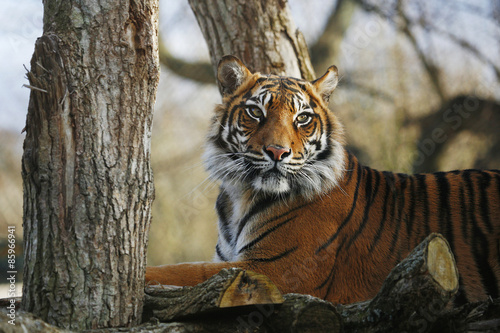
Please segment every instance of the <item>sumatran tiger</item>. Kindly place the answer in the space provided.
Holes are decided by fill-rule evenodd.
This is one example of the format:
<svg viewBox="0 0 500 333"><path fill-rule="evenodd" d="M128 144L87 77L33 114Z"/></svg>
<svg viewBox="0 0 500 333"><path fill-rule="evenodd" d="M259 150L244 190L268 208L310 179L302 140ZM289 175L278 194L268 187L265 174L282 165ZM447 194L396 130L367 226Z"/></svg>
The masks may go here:
<svg viewBox="0 0 500 333"><path fill-rule="evenodd" d="M343 128L334 113L328 109L328 100L338 82L337 68L332 65L321 78L311 82L290 77L253 73L235 56L224 56L219 64L217 76L223 96L222 104L216 106L204 157L208 171L213 178L221 181L220 192L216 202L219 235L213 263L186 263L146 268L146 281L174 285L195 285L218 273L222 268L237 267L258 272L268 276L283 293L295 292L313 295L333 302L346 303L370 299L375 296L391 269L432 232L438 232L446 237L455 256L460 276L460 297L464 302L499 296L500 284L500 171L469 170L410 175L378 171L362 165L344 148Z"/></svg>

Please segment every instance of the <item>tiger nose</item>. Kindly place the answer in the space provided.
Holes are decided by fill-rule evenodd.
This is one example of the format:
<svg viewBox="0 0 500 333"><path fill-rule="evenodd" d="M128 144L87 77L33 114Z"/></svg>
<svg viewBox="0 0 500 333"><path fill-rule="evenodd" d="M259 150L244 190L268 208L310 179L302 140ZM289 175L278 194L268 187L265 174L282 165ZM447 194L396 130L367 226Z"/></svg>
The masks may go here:
<svg viewBox="0 0 500 333"><path fill-rule="evenodd" d="M270 156L272 160L277 161L279 161L286 157L291 153L291 149L290 148L286 148L279 146L274 145L270 145L265 148L266 153Z"/></svg>

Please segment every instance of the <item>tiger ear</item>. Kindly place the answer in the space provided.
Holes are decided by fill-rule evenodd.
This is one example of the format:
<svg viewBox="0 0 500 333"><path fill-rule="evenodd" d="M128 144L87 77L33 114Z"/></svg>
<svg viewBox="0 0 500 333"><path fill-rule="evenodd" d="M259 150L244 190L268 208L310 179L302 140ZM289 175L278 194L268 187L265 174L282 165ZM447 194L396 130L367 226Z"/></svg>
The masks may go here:
<svg viewBox="0 0 500 333"><path fill-rule="evenodd" d="M219 84L219 88L222 95L225 96L234 93L239 86L246 81L246 79L252 75L252 74L246 67L239 58L231 55L225 55L219 62L217 70L217 77Z"/></svg>
<svg viewBox="0 0 500 333"><path fill-rule="evenodd" d="M331 66L324 75L317 79L311 82L317 91L326 103L328 103L330 96L336 87L338 82L338 71L336 66Z"/></svg>

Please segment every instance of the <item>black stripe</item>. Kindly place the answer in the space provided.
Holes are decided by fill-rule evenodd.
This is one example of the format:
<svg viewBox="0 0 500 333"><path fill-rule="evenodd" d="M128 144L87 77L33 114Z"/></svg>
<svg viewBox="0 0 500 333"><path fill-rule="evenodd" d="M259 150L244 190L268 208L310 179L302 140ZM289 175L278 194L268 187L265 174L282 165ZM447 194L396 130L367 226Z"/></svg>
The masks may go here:
<svg viewBox="0 0 500 333"><path fill-rule="evenodd" d="M465 170L462 175L468 191L469 199L469 223L471 224L472 236L470 239L472 243L472 250L475 262L482 281L483 286L488 294L494 298L498 297L499 292L495 275L488 261L489 257L489 251L487 238L481 230L477 223L475 211L475 202L474 183L471 177L472 170Z"/></svg>
<svg viewBox="0 0 500 333"><path fill-rule="evenodd" d="M387 220L387 213L392 206L392 211L394 208L394 201L389 200L390 196L391 192L392 194L391 188L388 181L387 180L387 175L384 173L381 174L384 176L385 186L385 190L383 204L384 204L383 209L383 211L379 226L376 233L368 252L372 252L375 246L376 246L380 239L382 234L382 231L385 230L385 224ZM393 204L389 207L387 206L391 204L392 203Z"/></svg>
<svg viewBox="0 0 500 333"><path fill-rule="evenodd" d="M294 93L292 94L296 94L301 92L300 87L298 87L296 83L293 81L287 78L283 78L280 80L280 84L285 88L290 91Z"/></svg>
<svg viewBox="0 0 500 333"><path fill-rule="evenodd" d="M228 151L229 149L229 147L227 143L223 138L221 132L218 132L218 133L215 137L209 138L212 139L216 146L220 147L223 151Z"/></svg>
<svg viewBox="0 0 500 333"><path fill-rule="evenodd" d="M393 214L395 209L397 212L397 216L393 215L393 223L396 223L396 227L391 244L390 249L389 247L389 252L394 252L397 242L397 241L401 239L400 230L403 223L402 219L402 215L404 206L404 188L406 187L406 183L404 179L400 180L401 174L394 174L395 182L394 201L394 205ZM400 189L397 184L401 182Z"/></svg>
<svg viewBox="0 0 500 333"><path fill-rule="evenodd" d="M233 240L233 243L237 241L239 238L243 229L250 218L263 211L270 207L275 201L275 200L267 197L257 202L243 218L239 221L236 236ZM233 246L236 244L232 244Z"/></svg>
<svg viewBox="0 0 500 333"><path fill-rule="evenodd" d="M238 143L233 139L235 139L235 135L234 134L236 129L233 127L233 123L234 115L236 111L240 106L241 105L234 105L229 112L229 118L226 124L227 128L228 128L227 132L227 136L224 139L228 145L232 145L233 147L237 147Z"/></svg>
<svg viewBox="0 0 500 333"><path fill-rule="evenodd" d="M233 105L228 111L225 115L225 117L224 122L221 122L221 124L225 124L227 126L232 126L234 115L238 109L244 106L244 103L242 102L239 104ZM230 131L227 132L230 133Z"/></svg>
<svg viewBox="0 0 500 333"><path fill-rule="evenodd" d="M225 257L220 249L219 243L217 243L216 248L216 253L219 258L220 260L221 258L221 261L227 262L228 260L229 259Z"/></svg>
<svg viewBox="0 0 500 333"><path fill-rule="evenodd" d="M294 247L289 249L275 256L268 258L251 258L246 260L248 260L256 262L273 262L281 259L287 256L292 253L298 249L298 245Z"/></svg>
<svg viewBox="0 0 500 333"><path fill-rule="evenodd" d="M275 216L264 222L260 224L259 228L254 232L259 232L260 229L275 221L276 221L296 211L302 209L302 208L310 205L310 202L307 202L307 203L300 205L289 210L279 215Z"/></svg>
<svg viewBox="0 0 500 333"><path fill-rule="evenodd" d="M365 206L364 213L362 221L360 225L354 234L350 239L344 251L347 251L361 234L370 219L369 213L374 201L376 198L379 190L380 180L380 174L376 171L369 168L364 168L367 174L365 182ZM372 177L373 173L375 176L375 185L372 184Z"/></svg>
<svg viewBox="0 0 500 333"><path fill-rule="evenodd" d="M473 239L472 237L473 245L473 253L476 264L479 272L481 276L482 283L485 289L487 294L494 298L499 297L498 283L489 261L489 244L486 236L482 232L476 224L474 224L473 229Z"/></svg>
<svg viewBox="0 0 500 333"><path fill-rule="evenodd" d="M476 224L475 213L475 198L474 200L475 195L473 182L471 178L471 170L465 170L462 174L462 178L467 188L468 198L468 208L469 206L468 213L468 218L471 223Z"/></svg>
<svg viewBox="0 0 500 333"><path fill-rule="evenodd" d="M396 185L396 179L397 175L394 173L388 172L384 172L384 176L385 176L390 188L391 188L391 195L392 193L391 201L392 203L390 217L389 222L391 231L394 226L394 222L395 223L399 224L397 222L396 212L398 207L398 193ZM391 244L395 244L399 236L396 232L392 232L392 239Z"/></svg>
<svg viewBox="0 0 500 333"><path fill-rule="evenodd" d="M356 207L359 190L360 181L363 170L362 171L361 166L358 162L357 167L357 180L355 192L352 205L351 210L348 215L341 224L334 235L331 236L327 242L326 242L317 249L315 253L317 254L321 251L327 248L338 236L340 232L347 224L350 220ZM334 264L326 278L322 283L315 288L317 290L322 289L329 281L329 284L325 294L324 299L326 299L331 290L334 283L334 274L337 266ZM336 259L343 248L348 237L346 235L338 245L336 250ZM354 162L354 158L353 160L350 154L349 155L353 164Z"/></svg>
<svg viewBox="0 0 500 333"><path fill-rule="evenodd" d="M490 185L491 180L491 176L486 172L480 172L481 177L479 181L479 192L480 197L479 199L481 215L483 221L488 231L492 233L493 229L490 218L488 194L487 193L487 189Z"/></svg>
<svg viewBox="0 0 500 333"><path fill-rule="evenodd" d="M332 126L328 118L326 118L326 132L327 138L326 143L326 147L324 147L323 151L319 154L318 155L316 159L319 161L328 159L331 156L332 152L332 145L330 137L330 133L332 132ZM325 133L325 130L323 121L319 118L320 123L321 127L321 134Z"/></svg>
<svg viewBox="0 0 500 333"><path fill-rule="evenodd" d="M274 80L270 79L268 79L268 82L271 82L261 86L260 88L265 89L272 89L278 87L278 82ZM266 93L270 93L268 92L263 92Z"/></svg>
<svg viewBox="0 0 500 333"><path fill-rule="evenodd" d="M219 219L219 229L222 233L222 236L225 241L230 244L232 241L229 225L229 221L225 209L229 202L228 198L224 191L221 191L217 198L216 203L216 209Z"/></svg>
<svg viewBox="0 0 500 333"><path fill-rule="evenodd" d="M418 187L417 191L419 194L419 198L422 205L423 213L423 220L420 224L425 228L424 237L427 237L430 233L430 229L429 222L430 224L429 215L429 200L427 188L426 178L426 174L418 174L414 176L416 177L418 183Z"/></svg>
<svg viewBox="0 0 500 333"><path fill-rule="evenodd" d="M459 275L459 288L453 300L453 304L456 306L460 306L463 305L468 302L464 288L464 285L463 280L461 275Z"/></svg>
<svg viewBox="0 0 500 333"><path fill-rule="evenodd" d="M468 239L469 235L468 234L468 230L467 209L467 204L465 200L464 186L463 182L460 183L459 194L460 209L461 211L460 215L461 221L461 227L462 235L464 239Z"/></svg>
<svg viewBox="0 0 500 333"><path fill-rule="evenodd" d="M496 178L497 184L497 193L499 196L500 198L500 174L498 174L497 174L495 178ZM498 172L500 173L500 171Z"/></svg>
<svg viewBox="0 0 500 333"><path fill-rule="evenodd" d="M337 267L338 266L334 264L332 268L326 278L321 284L314 288L317 290L321 289L326 286L326 284L330 282L329 286L323 298L326 299L330 290L331 287L334 281L335 274L334 274ZM344 237L344 238L340 243L338 248L341 249L342 249L345 243L347 237Z"/></svg>
<svg viewBox="0 0 500 333"><path fill-rule="evenodd" d="M352 178L354 167L354 157L349 151L347 156L348 160L348 167L346 171L347 171L346 173L348 174L347 178L345 181L345 185L347 186L350 182Z"/></svg>
<svg viewBox="0 0 500 333"><path fill-rule="evenodd" d="M402 227L404 222L406 226L406 230L408 230L408 215L405 209L406 202L407 200L407 196L405 191L407 186L408 186L408 182L409 176L405 174L399 173L397 175L399 180L398 185L399 183L398 194L399 199L398 208L398 220L400 225L397 229L399 234L400 228ZM407 232L407 239L409 238L409 234ZM399 235L400 239L403 235Z"/></svg>
<svg viewBox="0 0 500 333"><path fill-rule="evenodd" d="M317 254L321 251L328 247L338 236L339 234L342 230L348 223L352 217L353 214L355 210L358 198L359 189L362 172L361 165L358 163L357 173L358 172L356 187L352 203L350 212L340 225L335 233L323 244L317 249L315 253Z"/></svg>
<svg viewBox="0 0 500 333"><path fill-rule="evenodd" d="M439 214L439 224L440 232L444 234L450 246L452 253L456 253L455 250L454 238L453 229L453 224L451 219L450 190L450 185L447 177L447 173L439 172L434 174L435 179L438 186Z"/></svg>
<svg viewBox="0 0 500 333"><path fill-rule="evenodd" d="M413 230L415 218L416 210L416 197L415 178L411 176L408 178L410 183L409 198L408 196L409 202L408 220L407 223L407 233L409 238L413 238Z"/></svg>
<svg viewBox="0 0 500 333"><path fill-rule="evenodd" d="M253 86L249 88L243 97L243 98L245 101L252 97L252 92L254 88L254 87L263 82L267 80L270 80L266 77L262 78L260 78L255 81L254 85L251 85ZM271 87L274 85L270 85Z"/></svg>
<svg viewBox="0 0 500 333"><path fill-rule="evenodd" d="M242 247L238 252L238 254L240 254L245 251L257 244L259 242L271 233L275 231L281 227L282 226L295 219L297 216L295 215L274 226L270 228L259 236Z"/></svg>

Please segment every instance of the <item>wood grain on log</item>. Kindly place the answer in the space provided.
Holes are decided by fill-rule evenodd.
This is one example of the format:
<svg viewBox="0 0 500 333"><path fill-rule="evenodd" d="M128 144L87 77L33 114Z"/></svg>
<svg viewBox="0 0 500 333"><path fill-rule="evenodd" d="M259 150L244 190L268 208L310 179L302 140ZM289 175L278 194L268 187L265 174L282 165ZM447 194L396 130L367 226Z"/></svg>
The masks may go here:
<svg viewBox="0 0 500 333"><path fill-rule="evenodd" d="M269 331L286 332L290 331L311 332L339 332L341 327L341 320L333 304L307 295L290 294L283 297L273 283L265 276L252 272L235 269L225 269L205 282L193 287L173 288L159 285L146 287L145 311L144 318L156 318L162 321L186 320L184 328L188 331L209 330L215 326L219 332L252 331Z"/></svg>
<svg viewBox="0 0 500 333"><path fill-rule="evenodd" d="M345 306L339 306L338 309L344 320L346 330L350 332L401 332L405 331L412 332L417 330L423 332L429 331L435 321L458 290L458 273L453 255L446 240L440 234L431 234L411 252L409 256L394 268L385 281L380 291L373 300Z"/></svg>
<svg viewBox="0 0 500 333"><path fill-rule="evenodd" d="M147 286L145 290L145 315L147 319L153 316L163 321L170 321L176 319L205 314L221 309L261 304L281 304L284 300L278 289L266 276L252 272L234 268L235 269L225 269L208 280L194 287L166 288L160 285L154 286Z"/></svg>

